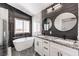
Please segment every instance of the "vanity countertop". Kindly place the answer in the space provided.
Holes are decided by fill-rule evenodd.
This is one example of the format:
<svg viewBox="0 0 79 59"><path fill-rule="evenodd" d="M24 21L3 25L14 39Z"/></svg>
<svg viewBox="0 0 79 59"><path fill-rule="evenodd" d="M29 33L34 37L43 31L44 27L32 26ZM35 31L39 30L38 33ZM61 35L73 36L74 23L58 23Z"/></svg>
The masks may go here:
<svg viewBox="0 0 79 59"><path fill-rule="evenodd" d="M65 39L65 40L62 38L50 36L46 36L43 35L39 36L35 36L42 39L47 40L51 42L57 43L58 44L63 45L67 47L68 47L79 50L79 41L76 42L78 43L73 43L76 41L74 40Z"/></svg>

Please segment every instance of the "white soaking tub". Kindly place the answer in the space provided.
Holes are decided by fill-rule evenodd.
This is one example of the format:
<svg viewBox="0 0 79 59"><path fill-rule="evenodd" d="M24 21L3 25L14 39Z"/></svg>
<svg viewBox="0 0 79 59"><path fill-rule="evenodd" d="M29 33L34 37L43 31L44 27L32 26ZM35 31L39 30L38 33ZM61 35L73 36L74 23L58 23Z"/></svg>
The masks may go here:
<svg viewBox="0 0 79 59"><path fill-rule="evenodd" d="M34 38L35 37L24 37L26 38L21 38L13 40L13 44L14 44L16 50L19 51L20 51L24 50L33 46Z"/></svg>

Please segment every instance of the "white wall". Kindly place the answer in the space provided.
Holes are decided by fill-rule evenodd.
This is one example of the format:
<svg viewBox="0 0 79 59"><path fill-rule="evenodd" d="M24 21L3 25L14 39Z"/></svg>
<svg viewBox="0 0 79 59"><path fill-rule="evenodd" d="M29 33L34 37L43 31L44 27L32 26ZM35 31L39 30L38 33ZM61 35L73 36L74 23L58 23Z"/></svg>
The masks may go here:
<svg viewBox="0 0 79 59"><path fill-rule="evenodd" d="M78 41L79 39L79 3L78 5Z"/></svg>
<svg viewBox="0 0 79 59"><path fill-rule="evenodd" d="M40 35L42 30L42 15L40 11L39 13L38 13L32 17L32 34L33 36Z"/></svg>

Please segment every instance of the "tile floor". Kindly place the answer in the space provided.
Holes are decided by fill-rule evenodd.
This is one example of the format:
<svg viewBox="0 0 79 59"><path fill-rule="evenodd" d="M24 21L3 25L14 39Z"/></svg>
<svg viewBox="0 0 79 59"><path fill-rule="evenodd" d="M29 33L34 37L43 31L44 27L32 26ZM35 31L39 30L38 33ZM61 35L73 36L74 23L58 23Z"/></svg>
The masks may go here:
<svg viewBox="0 0 79 59"><path fill-rule="evenodd" d="M32 47L30 48L29 48L19 52L15 50L17 49L13 48L12 49L12 56L40 56L37 52L36 54L33 47Z"/></svg>

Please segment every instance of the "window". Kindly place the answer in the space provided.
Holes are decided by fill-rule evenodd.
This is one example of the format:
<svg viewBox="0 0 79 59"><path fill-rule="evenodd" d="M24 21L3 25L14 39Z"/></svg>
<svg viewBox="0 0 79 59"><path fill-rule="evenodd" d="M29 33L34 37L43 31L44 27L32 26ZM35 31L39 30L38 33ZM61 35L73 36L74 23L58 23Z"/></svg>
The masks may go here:
<svg viewBox="0 0 79 59"><path fill-rule="evenodd" d="M23 21L21 20L15 19L15 34L19 33L23 33Z"/></svg>
<svg viewBox="0 0 79 59"><path fill-rule="evenodd" d="M15 34L25 33L29 33L30 31L30 21L22 19L16 18L15 19Z"/></svg>
<svg viewBox="0 0 79 59"><path fill-rule="evenodd" d="M30 22L28 21L24 21L24 31L25 33L29 33L30 31Z"/></svg>

